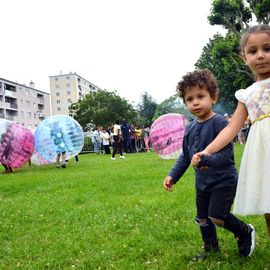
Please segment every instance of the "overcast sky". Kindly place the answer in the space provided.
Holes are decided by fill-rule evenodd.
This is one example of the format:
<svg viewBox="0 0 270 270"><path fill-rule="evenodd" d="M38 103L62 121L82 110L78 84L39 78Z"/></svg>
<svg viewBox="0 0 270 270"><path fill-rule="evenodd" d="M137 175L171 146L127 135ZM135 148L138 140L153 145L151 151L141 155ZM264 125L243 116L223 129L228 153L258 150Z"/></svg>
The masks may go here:
<svg viewBox="0 0 270 270"><path fill-rule="evenodd" d="M0 77L23 84L28 84L32 79L37 89L49 92L49 76L67 73L74 72L98 86L108 90L117 90L120 96L137 103L141 94L146 91L159 103L175 93L177 83L185 73L194 69L194 65L201 54L203 47L216 32L224 32L221 27L208 25L207 19L211 6L212 0L89 0L10 0L1 2L1 14L0 18L1 32Z"/></svg>

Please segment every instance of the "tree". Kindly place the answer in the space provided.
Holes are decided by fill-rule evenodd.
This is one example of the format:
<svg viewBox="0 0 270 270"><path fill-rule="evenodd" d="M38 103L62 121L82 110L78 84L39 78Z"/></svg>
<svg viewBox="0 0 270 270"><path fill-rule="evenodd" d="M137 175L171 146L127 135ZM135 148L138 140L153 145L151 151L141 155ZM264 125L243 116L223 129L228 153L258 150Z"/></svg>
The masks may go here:
<svg viewBox="0 0 270 270"><path fill-rule="evenodd" d="M162 115L170 113L177 113L182 114L189 120L191 120L191 114L188 110L184 103L183 104L182 98L179 97L178 94L176 94L172 96L165 100L157 106L156 111L153 117L153 121L155 120Z"/></svg>
<svg viewBox="0 0 270 270"><path fill-rule="evenodd" d="M253 1L255 0L247 0L248 4L249 4L250 8L256 17L258 23L269 24L270 20L270 0L264 0L266 1L259 0Z"/></svg>
<svg viewBox="0 0 270 270"><path fill-rule="evenodd" d="M212 71L216 78L221 91L221 94L219 102L219 108L220 112L225 112L230 113L234 110L237 100L233 98L235 91L242 88L245 88L254 81L253 75L242 60L239 45L239 41L242 33L249 27L252 17L256 17L258 23L269 23L270 17L270 0L249 0L245 1L241 0L213 0L209 17L208 18L210 25L220 25L229 31L227 33L224 37L219 34L215 35L203 49L203 53L195 65L198 68L207 68Z"/></svg>
<svg viewBox="0 0 270 270"><path fill-rule="evenodd" d="M201 69L206 68L210 70L215 76L219 87L221 92L218 104L215 106L215 110L220 113L231 113L234 111L237 101L235 98L233 98L235 91L241 88L245 88L253 82L253 77L247 67L244 63L238 52L239 52L238 40L233 34L229 33L224 37L219 34L216 34L203 49L203 52L195 65L196 67Z"/></svg>
<svg viewBox="0 0 270 270"><path fill-rule="evenodd" d="M248 25L252 18L252 14L250 8L245 6L243 0L215 0L212 2L212 6L210 14L208 17L209 23L212 25L221 25L225 28L232 32L239 40L240 37L240 33L242 29L247 29Z"/></svg>
<svg viewBox="0 0 270 270"><path fill-rule="evenodd" d="M139 117L138 121L136 122L140 122L138 124L144 125L148 125L151 123L157 107L157 104L153 99L151 95L150 96L146 90L140 97L140 100L137 106L138 107Z"/></svg>
<svg viewBox="0 0 270 270"><path fill-rule="evenodd" d="M240 40L241 33L247 29L251 25L249 25L252 20L252 16L253 14L256 18L257 23L269 24L270 20L270 0L217 0L213 0L210 13L208 20L211 25L220 25L231 32Z"/></svg>
<svg viewBox="0 0 270 270"><path fill-rule="evenodd" d="M137 118L137 113L133 106L124 99L119 96L116 91L112 92L105 90L99 90L86 95L80 100L78 102L71 105L70 110L74 117L82 126L85 131L89 125L96 126L102 126L107 127L111 125L118 119L121 121L125 120L132 122Z"/></svg>

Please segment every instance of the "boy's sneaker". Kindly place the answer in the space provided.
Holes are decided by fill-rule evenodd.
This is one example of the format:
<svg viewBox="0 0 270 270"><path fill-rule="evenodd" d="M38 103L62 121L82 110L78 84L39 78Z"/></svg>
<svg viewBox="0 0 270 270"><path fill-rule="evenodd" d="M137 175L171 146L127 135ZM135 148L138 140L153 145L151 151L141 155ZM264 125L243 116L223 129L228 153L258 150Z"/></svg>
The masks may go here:
<svg viewBox="0 0 270 270"><path fill-rule="evenodd" d="M193 261L200 261L208 258L211 254L215 254L219 253L220 250L218 245L216 246L209 245L205 245L203 248L204 250L193 257Z"/></svg>
<svg viewBox="0 0 270 270"><path fill-rule="evenodd" d="M115 160L115 157L111 157L111 160Z"/></svg>
<svg viewBox="0 0 270 270"><path fill-rule="evenodd" d="M240 238L237 239L239 254L244 257L251 256L254 250L255 246L255 228L250 224L246 225L248 226L249 230L248 234L244 236L240 239Z"/></svg>
<svg viewBox="0 0 270 270"><path fill-rule="evenodd" d="M120 159L125 159L125 156L120 156Z"/></svg>
<svg viewBox="0 0 270 270"><path fill-rule="evenodd" d="M61 166L62 168L66 168L66 164L65 166L64 162Z"/></svg>
<svg viewBox="0 0 270 270"><path fill-rule="evenodd" d="M57 163L56 168L60 168L60 165L58 164Z"/></svg>

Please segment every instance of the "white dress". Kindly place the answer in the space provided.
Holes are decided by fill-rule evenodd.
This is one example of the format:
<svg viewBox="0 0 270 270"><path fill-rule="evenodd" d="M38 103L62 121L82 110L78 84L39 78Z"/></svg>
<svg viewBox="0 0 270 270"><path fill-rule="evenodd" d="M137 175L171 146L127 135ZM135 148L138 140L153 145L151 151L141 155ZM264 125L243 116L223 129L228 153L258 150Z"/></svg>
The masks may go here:
<svg viewBox="0 0 270 270"><path fill-rule="evenodd" d="M252 125L250 129L247 141L242 158L240 167L238 184L234 206L234 213L243 215L252 214L259 214L270 213L270 78L253 84L245 90L238 90L235 95L240 102L244 103L248 111L251 122L255 121Z"/></svg>

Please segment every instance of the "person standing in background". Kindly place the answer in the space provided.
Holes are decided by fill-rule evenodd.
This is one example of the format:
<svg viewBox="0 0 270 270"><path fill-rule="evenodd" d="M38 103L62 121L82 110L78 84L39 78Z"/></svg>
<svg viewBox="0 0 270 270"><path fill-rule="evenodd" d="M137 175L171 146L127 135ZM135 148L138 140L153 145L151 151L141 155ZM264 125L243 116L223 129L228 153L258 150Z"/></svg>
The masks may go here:
<svg viewBox="0 0 270 270"><path fill-rule="evenodd" d="M115 126L114 124L113 133L114 146L113 150L111 160L115 160L115 155L117 150L119 150L120 155L120 159L125 159L124 155L123 157L121 141L122 137L121 130L120 122L121 121L117 120Z"/></svg>

